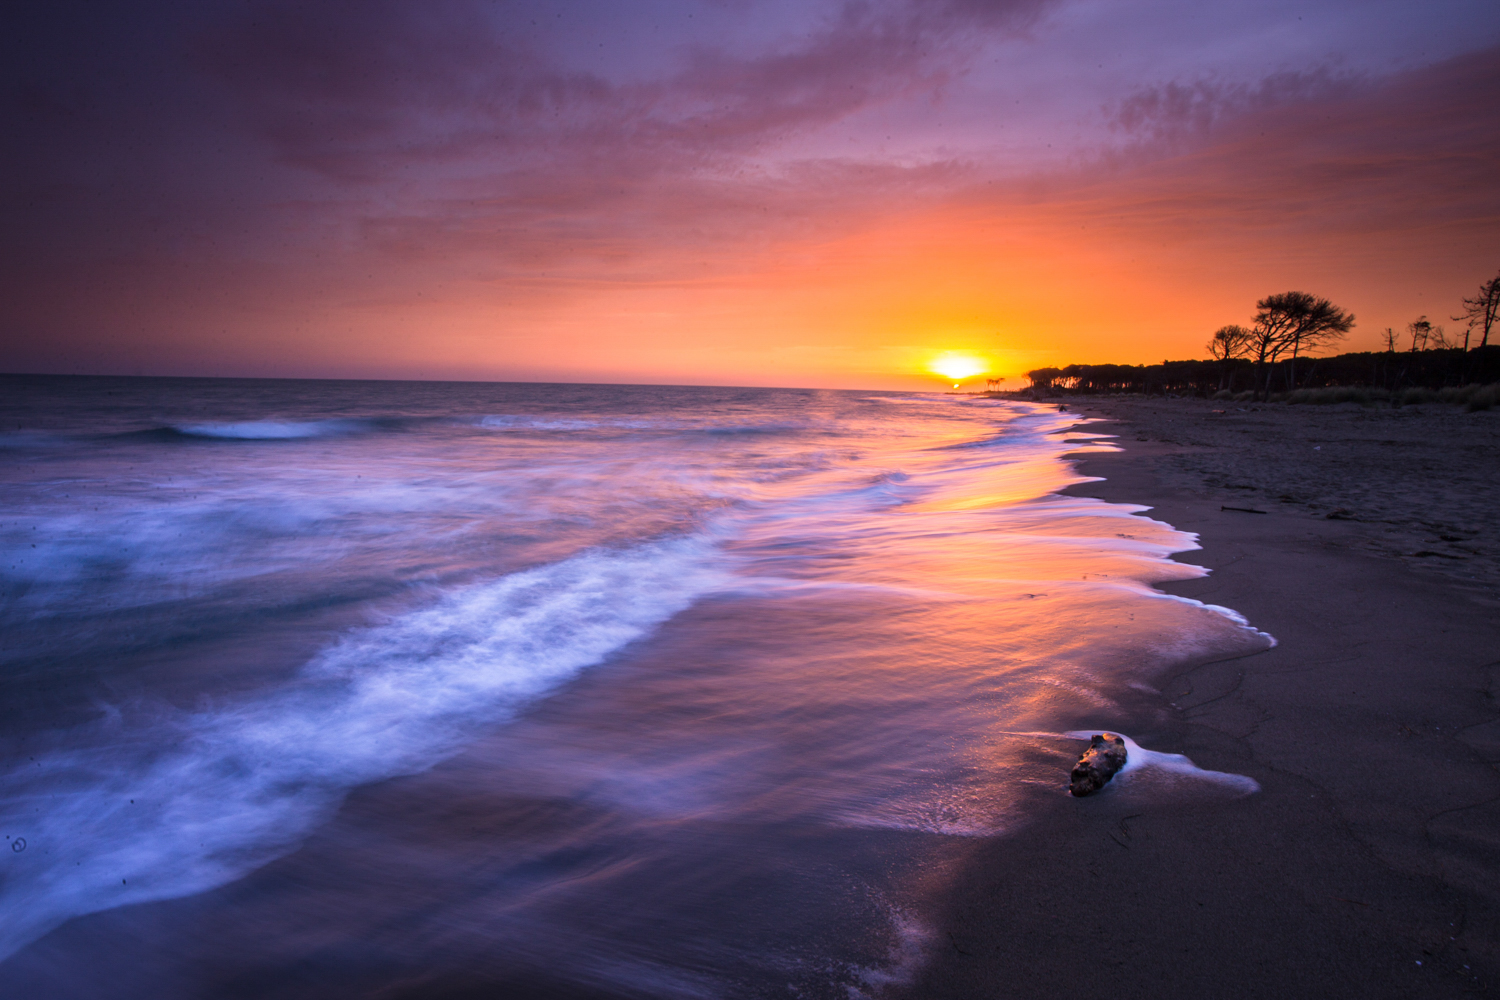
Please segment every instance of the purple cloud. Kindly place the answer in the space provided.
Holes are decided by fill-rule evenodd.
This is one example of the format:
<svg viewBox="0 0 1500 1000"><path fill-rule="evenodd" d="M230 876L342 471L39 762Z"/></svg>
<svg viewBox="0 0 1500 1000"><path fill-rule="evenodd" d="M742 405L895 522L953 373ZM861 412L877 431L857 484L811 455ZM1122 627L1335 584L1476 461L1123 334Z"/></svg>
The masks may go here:
<svg viewBox="0 0 1500 1000"><path fill-rule="evenodd" d="M1308 70L1275 72L1253 83L1229 82L1211 77L1185 82L1174 81L1137 90L1103 109L1109 129L1150 144L1175 146L1208 139L1216 130L1247 115L1352 95L1372 85L1369 75L1341 72L1327 65Z"/></svg>
<svg viewBox="0 0 1500 1000"><path fill-rule="evenodd" d="M460 164L494 175L540 165L593 173L603 156L621 173L671 171L713 165L913 91L932 90L961 70L983 32L1021 30L1039 14L1048 0L951 0L945 3L844 3L830 10L813 31L768 50L745 54L697 40L662 54L663 71L651 80L615 82L603 71L568 69L548 53L546 36L486 15L484 6L458 1L417 6L387 2L265 5L215 33L203 48L202 66L232 84L249 116L284 160L348 183L386 178L414 164Z"/></svg>

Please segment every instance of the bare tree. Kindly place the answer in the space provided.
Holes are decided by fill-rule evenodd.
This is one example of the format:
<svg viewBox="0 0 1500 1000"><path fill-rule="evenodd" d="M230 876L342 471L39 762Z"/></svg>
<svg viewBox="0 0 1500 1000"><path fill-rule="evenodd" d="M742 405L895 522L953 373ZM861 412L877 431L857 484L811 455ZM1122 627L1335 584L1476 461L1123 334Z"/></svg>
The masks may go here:
<svg viewBox="0 0 1500 1000"><path fill-rule="evenodd" d="M1497 276L1482 284L1476 297L1462 300L1463 310L1454 320L1467 320L1467 329L1463 348L1468 349L1469 335L1477 325L1483 333L1478 347L1485 347L1500 313L1500 273Z"/></svg>
<svg viewBox="0 0 1500 1000"><path fill-rule="evenodd" d="M1295 385L1295 360L1302 351L1312 351L1343 339L1354 325L1355 317L1325 299L1318 298L1308 293L1292 291L1269 296L1257 302L1257 312L1253 329L1252 345L1258 374L1265 372L1264 391L1268 399L1275 363L1289 351L1293 367L1288 375L1290 384Z"/></svg>
<svg viewBox="0 0 1500 1000"><path fill-rule="evenodd" d="M1459 349L1464 346L1463 342L1458 340L1457 335L1448 335L1442 325L1438 325L1432 328L1429 344L1432 349L1443 350Z"/></svg>
<svg viewBox="0 0 1500 1000"><path fill-rule="evenodd" d="M1399 335L1390 327L1386 327L1383 333L1382 337L1385 343L1387 352L1395 352L1399 339Z"/></svg>
<svg viewBox="0 0 1500 1000"><path fill-rule="evenodd" d="M1432 331L1432 325L1424 315L1408 325L1407 330L1412 342L1410 350L1414 353L1418 351L1427 349L1427 343Z"/></svg>

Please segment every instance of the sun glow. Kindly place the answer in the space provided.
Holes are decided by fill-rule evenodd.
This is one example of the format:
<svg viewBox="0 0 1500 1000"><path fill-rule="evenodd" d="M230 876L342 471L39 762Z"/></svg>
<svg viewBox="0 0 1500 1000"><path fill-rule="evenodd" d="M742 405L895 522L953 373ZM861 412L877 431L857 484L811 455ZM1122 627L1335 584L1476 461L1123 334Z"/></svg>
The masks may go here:
<svg viewBox="0 0 1500 1000"><path fill-rule="evenodd" d="M988 371L988 363L976 355L960 352L943 352L928 365L929 370L951 381L961 381Z"/></svg>

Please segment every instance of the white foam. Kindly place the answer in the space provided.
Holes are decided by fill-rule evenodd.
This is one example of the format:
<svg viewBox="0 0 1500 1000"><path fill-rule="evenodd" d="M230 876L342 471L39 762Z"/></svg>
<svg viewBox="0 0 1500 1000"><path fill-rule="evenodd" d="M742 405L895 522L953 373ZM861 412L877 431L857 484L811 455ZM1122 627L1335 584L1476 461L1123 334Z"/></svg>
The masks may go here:
<svg viewBox="0 0 1500 1000"><path fill-rule="evenodd" d="M0 781L0 830L28 841L25 851L5 851L0 905L10 915L0 927L0 960L73 916L133 903L184 896L227 882L292 849L356 785L430 768L483 730L509 718L524 705L647 633L725 581L706 539L682 538L614 552L597 551L449 593L425 609L344 636L307 664L296 684L260 699L191 714L162 713L145 731L113 733L113 743L40 755Z"/></svg>
<svg viewBox="0 0 1500 1000"><path fill-rule="evenodd" d="M330 419L309 421L250 421L226 423L202 423L173 425L172 429L186 436L236 440L291 440L337 436L355 433L370 427L367 421L349 419Z"/></svg>
<svg viewBox="0 0 1500 1000"><path fill-rule="evenodd" d="M1267 648L1274 648L1279 642L1273 635L1255 628L1244 615L1233 609L1225 606L1209 604L1182 596L1153 591L1153 596L1159 597L1201 608L1228 619L1247 632L1268 642Z"/></svg>
<svg viewBox="0 0 1500 1000"><path fill-rule="evenodd" d="M547 430L582 430L601 426L601 421L560 418L547 418L525 415L490 415L480 418L477 426L494 429L515 429L519 428Z"/></svg>
<svg viewBox="0 0 1500 1000"><path fill-rule="evenodd" d="M879 996L892 987L910 984L923 966L936 935L933 928L921 921L905 908L881 901L891 934L885 965L876 967L856 967L854 971L861 985L848 984L845 988L846 994L853 1000L867 1000L872 996Z"/></svg>
<svg viewBox="0 0 1500 1000"><path fill-rule="evenodd" d="M127 492L14 505L0 527L0 586L10 589L11 608L39 617L142 606L211 593L217 588L276 574L313 575L348 557L377 557L389 564L424 539L440 554L465 534L546 515L540 504L527 505L527 493L536 494L535 483L507 470L484 471L452 481L404 479L387 467L356 481L346 465L324 469L248 470L193 472L142 484Z"/></svg>
<svg viewBox="0 0 1500 1000"><path fill-rule="evenodd" d="M1093 729L1071 731L1059 735L1072 739L1089 740L1094 734L1103 733L1119 737L1124 740L1127 752L1126 763L1104 790L1125 788L1148 777L1158 776L1173 779L1175 783L1196 783L1207 786L1220 793L1227 792L1237 798L1260 792L1259 783L1248 776L1200 768L1184 755L1153 751L1146 749L1124 734L1114 730Z"/></svg>

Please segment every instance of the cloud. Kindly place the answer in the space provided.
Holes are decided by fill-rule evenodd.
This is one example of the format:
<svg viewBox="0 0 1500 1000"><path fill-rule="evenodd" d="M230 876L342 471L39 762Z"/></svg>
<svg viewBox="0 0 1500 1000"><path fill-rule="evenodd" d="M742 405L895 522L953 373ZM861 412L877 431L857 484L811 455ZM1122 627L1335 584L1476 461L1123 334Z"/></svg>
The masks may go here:
<svg viewBox="0 0 1500 1000"><path fill-rule="evenodd" d="M1150 136L1192 134L1201 141L1141 173L1134 187L1157 186L1165 200L1220 210L1222 220L1253 229L1292 223L1309 226L1418 227L1461 218L1493 218L1500 209L1500 191L1492 181L1500 167L1500 51L1494 47L1380 80L1320 72L1271 76L1255 87L1189 90L1165 88L1125 101L1135 133Z"/></svg>
<svg viewBox="0 0 1500 1000"><path fill-rule="evenodd" d="M566 67L549 49L549 36L463 0L414 5L387 0L358 3L276 4L257 8L206 38L200 64L233 86L246 113L283 159L343 182L376 182L423 164L499 176L541 165L574 173L596 173L604 160L615 174L655 174L724 167L789 137L903 95L934 89L961 71L983 32L1016 32L1033 22L1049 0L922 0L832 4L810 31L750 54L691 38L661 55L662 69L650 80L615 81L607 72Z"/></svg>
<svg viewBox="0 0 1500 1000"><path fill-rule="evenodd" d="M1135 90L1126 97L1106 105L1103 111L1109 129L1134 141L1159 147L1178 147L1207 140L1233 122L1253 114L1354 95L1372 85L1367 75L1339 71L1328 65L1304 71L1285 71L1268 75L1255 82L1231 82L1209 77L1184 82L1174 81Z"/></svg>

